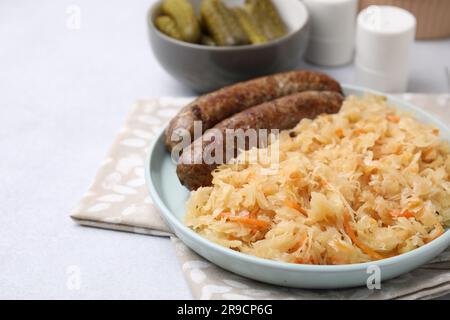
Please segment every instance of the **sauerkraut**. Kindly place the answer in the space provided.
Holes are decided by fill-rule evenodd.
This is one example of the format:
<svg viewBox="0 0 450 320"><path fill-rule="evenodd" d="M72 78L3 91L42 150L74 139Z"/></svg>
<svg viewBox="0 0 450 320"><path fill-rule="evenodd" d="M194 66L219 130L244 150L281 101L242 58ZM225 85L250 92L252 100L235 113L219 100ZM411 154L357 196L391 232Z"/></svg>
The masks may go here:
<svg viewBox="0 0 450 320"><path fill-rule="evenodd" d="M380 96L356 97L347 97L339 114L317 116L314 120L304 119L292 130L283 131L271 144L279 150L278 161L275 166L267 149L254 148L245 152L228 164L220 166L213 174L213 185L195 190L188 201L184 223L202 236L225 247L258 257L292 263L329 265L358 263L382 259L413 250L442 235L450 221L450 163L449 144L439 138L439 130L416 120L408 114L400 114Z"/></svg>

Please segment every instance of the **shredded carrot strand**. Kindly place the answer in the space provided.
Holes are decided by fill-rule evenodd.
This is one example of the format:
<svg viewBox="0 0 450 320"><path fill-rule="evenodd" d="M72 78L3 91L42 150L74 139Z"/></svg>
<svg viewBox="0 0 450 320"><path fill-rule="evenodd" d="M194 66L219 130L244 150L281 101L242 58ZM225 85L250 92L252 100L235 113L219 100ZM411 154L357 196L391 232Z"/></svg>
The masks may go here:
<svg viewBox="0 0 450 320"><path fill-rule="evenodd" d="M340 128L338 129L336 129L335 132L336 136L338 136L340 138L344 137L344 133L342 129Z"/></svg>
<svg viewBox="0 0 450 320"><path fill-rule="evenodd" d="M301 207L298 203L289 199L286 199L285 201L285 205L293 209L298 211L305 216L308 216L307 211Z"/></svg>
<svg viewBox="0 0 450 320"><path fill-rule="evenodd" d="M307 261L302 258L296 258L294 261L294 263L299 264L308 264L305 262Z"/></svg>
<svg viewBox="0 0 450 320"><path fill-rule="evenodd" d="M294 261L294 263L299 264L313 264L313 259L311 258L296 258Z"/></svg>
<svg viewBox="0 0 450 320"><path fill-rule="evenodd" d="M229 212L223 212L219 214L219 216L224 217L229 221L234 222L241 223L246 225L250 227L263 228L265 228L269 227L270 223L265 221L241 216L231 216Z"/></svg>
<svg viewBox="0 0 450 320"><path fill-rule="evenodd" d="M406 211L399 216L401 217L409 218L413 218L415 217L414 213L409 211Z"/></svg>
<svg viewBox="0 0 450 320"><path fill-rule="evenodd" d="M360 128L361 129L356 129L352 132L357 135L358 135L367 133L368 132L364 129Z"/></svg>
<svg viewBox="0 0 450 320"><path fill-rule="evenodd" d="M232 217L228 217L229 220L233 222L236 222L248 225L248 226L252 226L260 228L267 228L270 224L267 222L262 220L247 218L248 217L233 216Z"/></svg>
<svg viewBox="0 0 450 320"><path fill-rule="evenodd" d="M392 217L400 217L411 218L415 218L415 213L407 210L403 211L399 210L394 210L389 213Z"/></svg>
<svg viewBox="0 0 450 320"><path fill-rule="evenodd" d="M390 114L391 115L387 115L387 120L391 122L398 123L400 121L400 117L398 115Z"/></svg>
<svg viewBox="0 0 450 320"><path fill-rule="evenodd" d="M242 239L233 235L228 235L228 240L237 241L242 241Z"/></svg>
<svg viewBox="0 0 450 320"><path fill-rule="evenodd" d="M356 235L354 231L350 226L349 222L350 218L350 216L348 212L347 211L344 215L344 229L354 244L358 247L365 253L374 259L375 259L379 260L384 258L383 256L364 244L360 242Z"/></svg>
<svg viewBox="0 0 450 320"><path fill-rule="evenodd" d="M293 172L288 176L292 179L297 179L301 177L300 173L298 172Z"/></svg>
<svg viewBox="0 0 450 320"><path fill-rule="evenodd" d="M257 219L257 216L260 210L260 208L256 207L255 209L251 210L249 214L249 218L255 219L256 217Z"/></svg>

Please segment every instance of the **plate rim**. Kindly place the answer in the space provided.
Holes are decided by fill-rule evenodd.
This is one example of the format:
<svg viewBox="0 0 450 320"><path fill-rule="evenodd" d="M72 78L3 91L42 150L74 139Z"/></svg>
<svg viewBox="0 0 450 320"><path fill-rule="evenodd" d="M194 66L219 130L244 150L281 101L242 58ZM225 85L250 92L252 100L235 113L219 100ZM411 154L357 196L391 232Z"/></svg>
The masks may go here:
<svg viewBox="0 0 450 320"><path fill-rule="evenodd" d="M352 264L330 265L320 265L298 264L266 259L250 255L227 248L213 242L203 237L182 223L171 211L160 197L151 177L151 169L153 161L154 151L156 147L164 137L165 124L152 139L145 161L145 179L147 188L162 217L177 236L177 231L206 248L219 253L224 256L262 267L279 269L287 271L312 272L323 272L327 273L342 272L365 270L370 266L386 267L398 264L407 260L413 260L415 257L444 245L447 247L450 245L450 230L448 227L443 235L432 241L416 249L396 256L374 261ZM358 86L342 84L343 91L350 90L385 96L395 104L398 103L405 105L416 113L422 115L430 120L438 126L445 128L446 136L450 136L450 130L448 126L431 114L409 102L397 97L377 91ZM199 254L201 254L181 239L187 246Z"/></svg>

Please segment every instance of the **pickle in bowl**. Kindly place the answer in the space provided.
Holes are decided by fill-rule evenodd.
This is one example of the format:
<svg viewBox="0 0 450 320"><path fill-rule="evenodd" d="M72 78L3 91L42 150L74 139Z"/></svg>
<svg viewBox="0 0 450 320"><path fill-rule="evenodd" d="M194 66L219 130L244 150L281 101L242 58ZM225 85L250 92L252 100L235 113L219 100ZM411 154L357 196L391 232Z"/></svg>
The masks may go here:
<svg viewBox="0 0 450 320"><path fill-rule="evenodd" d="M266 37L270 40L276 39L281 37L287 34L287 30L286 26L272 2L271 0L246 0L245 6L248 11L250 16L254 18L259 28Z"/></svg>
<svg viewBox="0 0 450 320"><path fill-rule="evenodd" d="M170 17L165 15L164 15L157 17L155 20L155 24L158 29L165 34L170 37L179 40L183 40L182 36L176 25L175 21Z"/></svg>
<svg viewBox="0 0 450 320"><path fill-rule="evenodd" d="M268 41L267 37L263 34L256 21L247 11L241 8L237 7L232 9L237 18L240 24L245 31L252 44L262 44Z"/></svg>
<svg viewBox="0 0 450 320"><path fill-rule="evenodd" d="M147 15L148 36L153 55L161 65L163 69L175 79L198 93L205 93L241 81L277 72L296 69L307 47L310 32L308 11L302 1L296 0L271 0L274 4L287 26L289 31L283 38L275 40L269 39L258 26L252 15L250 15L245 5L245 0L188 0L193 7L198 24L200 36L194 43L189 43L184 40L174 18L161 10L162 4L165 0L157 0L150 8Z"/></svg>
<svg viewBox="0 0 450 320"><path fill-rule="evenodd" d="M201 3L200 12L202 21L206 29L213 39L216 44L220 46L228 46L237 45L238 42L234 35L229 23L232 18L228 14L228 12L220 0L203 0Z"/></svg>
<svg viewBox="0 0 450 320"><path fill-rule="evenodd" d="M155 19L154 23L158 30L170 37L181 41L210 46L231 46L264 44L287 34L287 28L283 20L280 16L272 0L245 0L243 6L229 7L230 2L223 0L201 0L198 15L196 13L192 4L189 0L163 0L160 9L160 15Z"/></svg>
<svg viewBox="0 0 450 320"><path fill-rule="evenodd" d="M250 44L249 39L245 31L239 22L237 17L231 8L228 7L219 0L218 1L218 8L222 15L224 16L225 22L231 33L236 43L239 45Z"/></svg>
<svg viewBox="0 0 450 320"><path fill-rule="evenodd" d="M175 24L176 28L181 36L182 40L187 42L196 43L200 40L201 35L199 22L195 14L194 9L191 3L187 0L165 0L162 2L161 9L162 13L172 18ZM170 36L172 36L163 31L166 29L159 29L163 32Z"/></svg>

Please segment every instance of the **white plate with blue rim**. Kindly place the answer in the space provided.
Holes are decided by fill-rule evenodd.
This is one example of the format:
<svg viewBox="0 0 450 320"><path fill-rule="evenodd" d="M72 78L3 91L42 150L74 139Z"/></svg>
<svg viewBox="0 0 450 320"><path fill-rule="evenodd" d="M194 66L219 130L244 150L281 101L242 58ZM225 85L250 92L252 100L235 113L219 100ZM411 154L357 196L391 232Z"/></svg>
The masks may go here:
<svg viewBox="0 0 450 320"><path fill-rule="evenodd" d="M202 237L183 224L186 202L189 196L189 191L181 185L176 174L176 167L165 147L163 128L158 134L152 144L145 164L146 176L146 183L151 196L162 217L175 235L189 247L204 258L217 265L236 274L252 279L272 284L290 287L324 289L353 287L365 285L374 265L379 268L381 280L384 281L408 272L430 261L446 249L450 243L450 232L448 228L443 235L418 249L393 257L366 263L339 265L310 265L294 264L264 259L238 252L221 246ZM419 121L431 124L440 129L441 137L450 142L450 130L446 125L421 109L402 100L387 96L388 102L394 105L400 110L409 112ZM382 94L367 89L343 85L344 95L351 95L362 96L367 93Z"/></svg>

